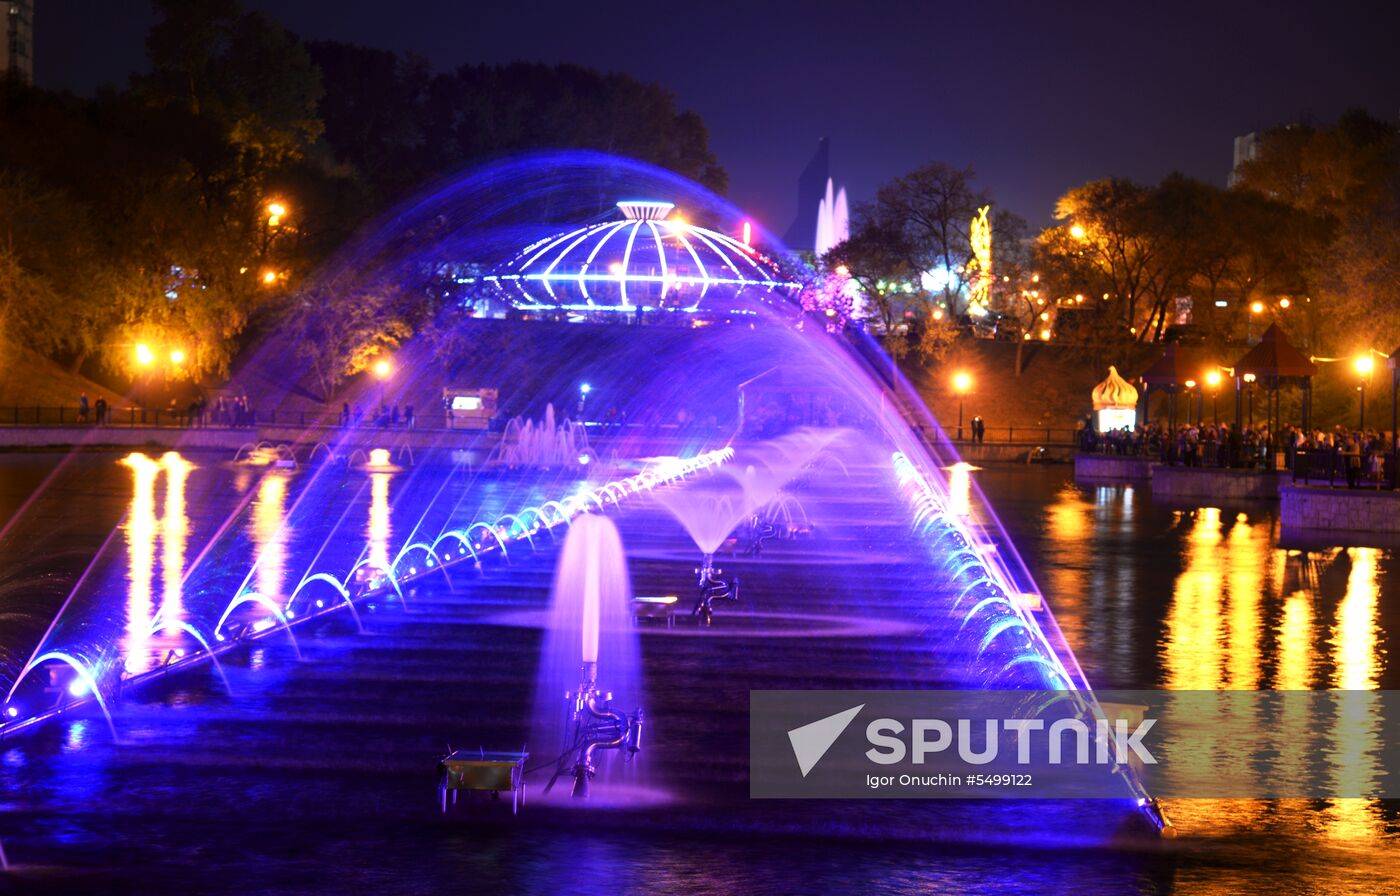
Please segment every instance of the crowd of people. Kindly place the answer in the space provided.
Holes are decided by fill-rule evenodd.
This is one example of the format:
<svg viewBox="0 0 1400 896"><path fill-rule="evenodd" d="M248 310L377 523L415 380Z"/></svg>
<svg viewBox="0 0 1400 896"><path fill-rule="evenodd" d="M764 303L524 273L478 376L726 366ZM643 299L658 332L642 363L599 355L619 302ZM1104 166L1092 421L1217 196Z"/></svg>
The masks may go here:
<svg viewBox="0 0 1400 896"><path fill-rule="evenodd" d="M401 406L397 403L390 405L382 402L372 419L372 425L382 428L415 428L415 411L412 405ZM343 402L339 417L339 426L346 427L363 425L365 421L365 410L358 404L352 407L349 402Z"/></svg>
<svg viewBox="0 0 1400 896"><path fill-rule="evenodd" d="M1297 478L1344 480L1349 487L1390 481L1390 434L1372 430L1361 431L1338 426L1329 431L1315 429L1308 431L1293 425L1284 426L1273 439L1268 424L1236 427L1226 422L1181 423L1174 430L1156 423L1098 433L1091 424L1081 429L1080 448L1084 452L1153 457L1170 466L1276 469L1281 454L1284 469L1293 471Z"/></svg>

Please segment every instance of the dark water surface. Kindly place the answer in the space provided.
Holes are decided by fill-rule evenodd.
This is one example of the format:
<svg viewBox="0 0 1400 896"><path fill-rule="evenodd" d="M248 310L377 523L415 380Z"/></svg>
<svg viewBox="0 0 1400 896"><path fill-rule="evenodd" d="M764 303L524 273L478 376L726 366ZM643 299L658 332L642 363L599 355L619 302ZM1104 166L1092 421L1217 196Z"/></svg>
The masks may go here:
<svg viewBox="0 0 1400 896"><path fill-rule="evenodd" d="M122 705L116 746L100 718L69 720L0 746L0 836L14 869L0 876L0 892L397 893L1200 893L1370 894L1400 890L1400 807L1373 801L1174 801L1165 807L1184 835L1166 848L1114 835L1125 822L1110 802L746 803L746 687L910 687L947 673L916 637L900 629L791 631L798 610L837 619L859 601L863 619L899 619L901 524L822 544L828 561L859 565L858 587L776 548L744 570L749 616L721 616L713 633L698 637L650 631L641 640L655 718L642 778L607 782L624 800L583 811L536 795L518 818L492 804L438 817L432 772L445 740L524 741L540 632L522 621L539 612L551 571L548 553L410 594L402 607L380 606L359 633L348 618L297 633L304 661L281 639L268 639L224 662L232 698L207 668L146 691ZM1067 468L1001 466L951 475L955 493L975 476L1034 573L1092 682L1118 688L1397 688L1400 678L1390 659L1400 625L1400 585L1390 551L1355 549L1301 554L1278 549L1276 507L1178 509L1154 504L1143 489L1076 487ZM113 455L83 455L66 462L25 519L29 549L3 558L15 569L81 568L122 518L128 602L154 601L169 583L157 569L187 563L217 514L196 499L176 508ZM638 592L681 590L694 557L684 541L645 511L623 527ZM275 554L279 493L267 477L194 456L190 495L255 492L247 524L252 543ZM346 505L355 527L384 550L411 522L394 513L391 476ZM8 519L57 468L62 456L0 455L0 511ZM41 604L54 596L32 587L24 597L5 590L0 599ZM852 504L852 513L877 517L885 510ZM786 590L810 595L798 607Z"/></svg>

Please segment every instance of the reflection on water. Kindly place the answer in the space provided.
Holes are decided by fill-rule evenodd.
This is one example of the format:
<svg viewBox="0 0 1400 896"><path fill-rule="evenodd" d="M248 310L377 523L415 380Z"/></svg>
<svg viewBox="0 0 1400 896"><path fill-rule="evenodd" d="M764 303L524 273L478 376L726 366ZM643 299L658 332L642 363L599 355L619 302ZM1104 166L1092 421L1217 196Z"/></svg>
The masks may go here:
<svg viewBox="0 0 1400 896"><path fill-rule="evenodd" d="M370 476L371 480L371 502L367 524L368 552L367 557L370 568L380 570L388 570L390 565L389 544L391 534L389 495L389 486L392 474L388 472L372 472Z"/></svg>
<svg viewBox="0 0 1400 896"><path fill-rule="evenodd" d="M161 616L169 634L177 631L176 624L184 620L184 612L182 594L186 545L189 529L185 497L186 480L193 466L176 452L166 452L160 461L166 475L166 491L161 525L163 582Z"/></svg>
<svg viewBox="0 0 1400 896"><path fill-rule="evenodd" d="M132 474L131 498L125 523L127 596L125 636L122 647L128 674L139 674L152 669L158 660L148 644L158 617L166 634L175 634L184 618L183 593L185 558L189 529L185 492L186 479L194 466L175 452L166 452L158 462L141 453L132 453L120 461ZM157 540L160 544L160 605L155 602ZM164 473L165 490L161 516L156 516L157 488Z"/></svg>
<svg viewBox="0 0 1400 896"><path fill-rule="evenodd" d="M157 524L155 513L155 485L161 466L143 454L133 453L121 461L132 471L132 494L126 521L123 527L127 541L128 581L126 636L123 646L127 672L135 674L148 671L155 661L144 648L154 613L153 602Z"/></svg>
<svg viewBox="0 0 1400 896"><path fill-rule="evenodd" d="M1121 486L1080 486L1055 473L991 468L975 475L1039 580L1089 678L1102 686L1180 689L1397 689L1400 678L1387 662L1400 621L1400 588L1390 573L1398 561L1391 551L1363 548L1298 551L1279 547L1276 504L1179 509L1153 502L1147 490ZM1239 844L1241 866L1272 862L1322 884L1316 892L1392 892L1400 835L1392 807L1372 799L1324 800L1170 800L1167 811L1189 838ZM1353 790L1384 772L1377 758L1384 736L1372 714L1356 711L1303 722L1335 761L1338 791ZM1228 875L1213 867L1207 880L1190 880L1191 892L1233 893ZM1224 762L1233 761L1230 743L1191 744ZM1371 886L1375 878L1390 879L1390 887ZM1287 718L1278 729L1296 730Z"/></svg>
<svg viewBox="0 0 1400 896"><path fill-rule="evenodd" d="M257 556L255 590L263 596L275 599L282 594L286 562L286 549L288 533L284 524L286 516L287 474L280 470L271 470L265 474L259 482L249 526Z"/></svg>

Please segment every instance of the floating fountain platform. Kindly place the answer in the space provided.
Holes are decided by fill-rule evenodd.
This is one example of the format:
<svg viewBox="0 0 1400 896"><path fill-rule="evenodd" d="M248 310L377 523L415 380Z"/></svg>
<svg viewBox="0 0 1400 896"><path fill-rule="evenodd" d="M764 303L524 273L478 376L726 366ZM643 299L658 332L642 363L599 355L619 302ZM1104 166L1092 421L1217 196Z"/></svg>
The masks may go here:
<svg viewBox="0 0 1400 896"><path fill-rule="evenodd" d="M455 806L459 792L490 794L492 798L499 799L502 793L511 793L513 815L524 802L524 765L529 755L525 750L516 752L456 750L442 759L439 768L439 796L441 811L447 813L449 801Z"/></svg>

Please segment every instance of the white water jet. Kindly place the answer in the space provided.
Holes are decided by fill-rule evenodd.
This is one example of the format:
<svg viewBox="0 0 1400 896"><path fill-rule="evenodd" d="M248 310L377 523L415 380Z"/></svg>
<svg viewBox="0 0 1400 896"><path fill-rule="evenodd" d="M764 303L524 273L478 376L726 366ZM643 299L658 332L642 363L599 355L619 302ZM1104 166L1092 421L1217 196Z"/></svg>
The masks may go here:
<svg viewBox="0 0 1400 896"><path fill-rule="evenodd" d="M564 737L564 694L579 687L584 666L589 665L600 690L613 693L615 705L628 711L643 703L638 633L631 616L632 588L621 537L612 520L600 514L585 513L576 518L565 537L556 566L550 608L537 680L531 739L541 757L556 749Z"/></svg>
<svg viewBox="0 0 1400 896"><path fill-rule="evenodd" d="M589 446L587 433L583 424L567 419L557 423L553 404L548 404L543 420L538 421L521 417L512 418L506 425L499 445L488 462L513 467L558 468L579 468L597 458Z"/></svg>
<svg viewBox="0 0 1400 896"><path fill-rule="evenodd" d="M844 186L834 193L834 181L828 177L825 195L819 204L814 245L814 253L819 258L849 238L849 213L847 196Z"/></svg>

